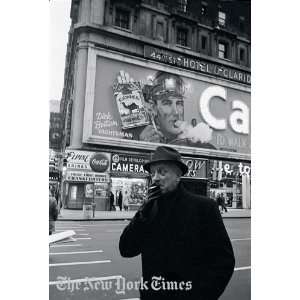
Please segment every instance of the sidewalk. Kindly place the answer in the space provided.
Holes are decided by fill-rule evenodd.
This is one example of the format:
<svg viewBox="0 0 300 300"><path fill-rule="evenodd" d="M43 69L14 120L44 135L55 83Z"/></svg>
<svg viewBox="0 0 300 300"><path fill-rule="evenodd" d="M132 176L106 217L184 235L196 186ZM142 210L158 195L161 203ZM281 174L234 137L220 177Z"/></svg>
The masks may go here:
<svg viewBox="0 0 300 300"><path fill-rule="evenodd" d="M109 220L130 220L134 215L137 211L95 211L95 218L86 219L83 215L83 211L81 210L61 209L61 213L58 217L58 221L74 221L83 220L81 221L87 220L91 221L92 220L96 221ZM228 209L228 212L222 214L222 218L251 218L251 209Z"/></svg>

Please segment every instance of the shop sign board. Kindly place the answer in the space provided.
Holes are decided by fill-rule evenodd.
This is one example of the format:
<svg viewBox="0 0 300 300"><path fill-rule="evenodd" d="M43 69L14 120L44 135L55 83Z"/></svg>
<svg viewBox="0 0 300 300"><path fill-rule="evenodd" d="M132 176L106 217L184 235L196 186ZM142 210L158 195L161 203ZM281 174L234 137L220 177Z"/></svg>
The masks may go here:
<svg viewBox="0 0 300 300"><path fill-rule="evenodd" d="M100 152L93 152L77 150L66 150L67 155L68 153L67 165L67 169L86 171L93 172L102 173L109 172L110 170L110 153Z"/></svg>
<svg viewBox="0 0 300 300"><path fill-rule="evenodd" d="M250 159L250 111L251 107L250 94L250 87L235 83L229 83L217 78L212 79L206 76L188 71L162 65L151 61L147 62L100 50L89 49L88 68L83 131L83 142L95 144L112 145L118 146L124 142L128 148L153 150L160 144L170 144L187 154L207 154L222 157L238 157L244 159ZM118 89L118 96L115 92L120 82L129 82L126 88ZM169 97L176 94L176 99ZM126 126L123 125L126 118Z"/></svg>
<svg viewBox="0 0 300 300"><path fill-rule="evenodd" d="M102 153L97 153L93 155L92 155L90 159L90 166L93 171L98 172L104 172L108 170L109 168L109 159L107 155Z"/></svg>
<svg viewBox="0 0 300 300"><path fill-rule="evenodd" d="M207 177L207 160L203 159L198 159L186 157L183 157L182 160L188 167L188 171L183 177L187 178L191 178L206 179Z"/></svg>
<svg viewBox="0 0 300 300"><path fill-rule="evenodd" d="M149 162L150 158L150 155L140 154L129 154L117 153L113 153L111 159L111 172L132 173L146 173L146 172L143 167L145 163Z"/></svg>
<svg viewBox="0 0 300 300"><path fill-rule="evenodd" d="M245 176L250 177L251 175L251 166L249 163L241 162L232 162L217 160L212 160L210 163L210 171L213 180L221 180L227 178L234 178L238 176Z"/></svg>
<svg viewBox="0 0 300 300"><path fill-rule="evenodd" d="M234 68L218 63L212 63L208 61L198 58L193 58L189 56L185 55L180 55L173 51L161 49L154 47L146 45L144 49L144 56L147 58L164 63L195 71L202 73L219 77L249 85L251 84L251 76L249 72L244 71Z"/></svg>
<svg viewBox="0 0 300 300"><path fill-rule="evenodd" d="M67 181L76 182L93 182L100 183L109 182L109 175L105 173L103 174L90 172L72 171L67 171L66 175L66 179Z"/></svg>

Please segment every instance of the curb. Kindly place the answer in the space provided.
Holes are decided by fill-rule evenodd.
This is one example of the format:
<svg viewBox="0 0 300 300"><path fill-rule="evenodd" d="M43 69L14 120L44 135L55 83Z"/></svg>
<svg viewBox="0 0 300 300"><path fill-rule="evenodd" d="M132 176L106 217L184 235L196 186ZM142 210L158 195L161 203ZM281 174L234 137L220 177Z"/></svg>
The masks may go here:
<svg viewBox="0 0 300 300"><path fill-rule="evenodd" d="M133 219L131 218L101 218L83 219L77 219L69 218L67 219L57 219L57 221L61 221L65 222L70 221L85 221L83 222L90 221L125 221ZM247 219L245 218L251 219L251 216L226 216L221 218L226 219Z"/></svg>
<svg viewBox="0 0 300 300"><path fill-rule="evenodd" d="M73 219L69 218L71 219L58 219L55 221L67 221L65 222L70 221L118 221L131 220L131 218L112 218L106 219L104 218L100 219L96 218L90 219Z"/></svg>

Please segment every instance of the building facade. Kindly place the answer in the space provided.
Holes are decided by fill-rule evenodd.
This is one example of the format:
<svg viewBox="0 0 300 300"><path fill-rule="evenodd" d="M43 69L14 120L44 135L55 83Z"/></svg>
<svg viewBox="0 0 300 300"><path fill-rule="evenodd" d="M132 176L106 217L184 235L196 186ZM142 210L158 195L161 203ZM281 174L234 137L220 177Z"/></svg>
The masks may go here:
<svg viewBox="0 0 300 300"><path fill-rule="evenodd" d="M61 151L62 139L63 125L62 121L62 117L60 111L60 102L56 100L52 100L50 101L49 110L50 114L49 125L49 149L55 150L56 151Z"/></svg>
<svg viewBox="0 0 300 300"><path fill-rule="evenodd" d="M250 208L251 155L250 151L251 65L250 1L184 0L180 1L136 0L119 1L115 0L73 0L71 7L71 23L66 57L64 85L60 109L64 126L62 149L69 154L66 172L63 179L65 206L71 208L81 208L85 204L95 201L97 210L109 210L111 206L109 201L110 191L115 195L115 205L120 191L129 195L130 208L135 208L143 202L148 183L148 177L142 167L157 146L163 144L171 145L178 150L189 167L189 171L183 180L188 188L197 193L216 198L221 192L230 208Z"/></svg>
<svg viewBox="0 0 300 300"><path fill-rule="evenodd" d="M60 161L62 141L63 125L62 120L62 116L60 112L60 101L56 100L50 100L49 105L49 187L54 191L59 189L60 175Z"/></svg>

